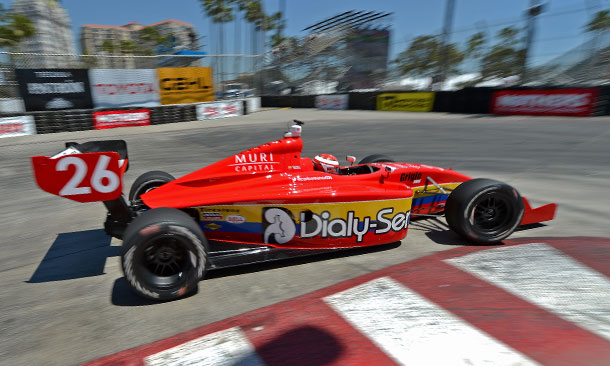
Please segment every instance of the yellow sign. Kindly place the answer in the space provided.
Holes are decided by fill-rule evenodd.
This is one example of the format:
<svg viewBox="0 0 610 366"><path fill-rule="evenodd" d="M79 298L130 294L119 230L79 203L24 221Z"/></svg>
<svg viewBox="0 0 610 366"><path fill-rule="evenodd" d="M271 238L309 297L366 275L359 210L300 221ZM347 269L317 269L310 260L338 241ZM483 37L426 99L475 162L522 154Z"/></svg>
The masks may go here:
<svg viewBox="0 0 610 366"><path fill-rule="evenodd" d="M414 92L410 93L385 93L377 96L377 110L398 111L427 112L431 111L433 107L435 94L434 92Z"/></svg>
<svg viewBox="0 0 610 366"><path fill-rule="evenodd" d="M161 101L162 105L173 104L194 103L210 101L214 101L214 90L212 72L212 67L185 67L181 68L158 68L157 70L159 81L159 86Z"/></svg>

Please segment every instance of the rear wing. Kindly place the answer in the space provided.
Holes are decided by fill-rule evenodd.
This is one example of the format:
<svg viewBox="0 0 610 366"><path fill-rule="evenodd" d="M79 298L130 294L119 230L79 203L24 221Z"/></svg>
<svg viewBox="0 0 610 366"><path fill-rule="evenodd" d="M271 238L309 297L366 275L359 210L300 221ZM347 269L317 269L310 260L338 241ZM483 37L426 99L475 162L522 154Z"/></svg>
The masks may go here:
<svg viewBox="0 0 610 366"><path fill-rule="evenodd" d="M31 158L35 179L39 187L46 192L80 202L110 201L118 199L122 193L122 177L128 168L128 161L127 146L125 140L108 140L81 143L67 142L64 150L52 156L35 156Z"/></svg>

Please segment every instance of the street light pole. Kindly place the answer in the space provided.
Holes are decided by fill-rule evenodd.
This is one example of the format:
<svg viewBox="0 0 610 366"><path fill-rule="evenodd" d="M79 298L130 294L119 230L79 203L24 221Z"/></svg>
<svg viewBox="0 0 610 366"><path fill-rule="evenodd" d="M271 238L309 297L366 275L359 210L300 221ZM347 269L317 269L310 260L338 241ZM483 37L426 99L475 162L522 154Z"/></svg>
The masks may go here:
<svg viewBox="0 0 610 366"><path fill-rule="evenodd" d="M527 28L526 43L523 58L522 73L521 78L522 76L521 84L525 84L528 80L530 76L528 73L528 67L527 63L531 52L531 48L535 35L535 20L536 16L540 14L544 9L544 4L536 2L539 0L530 0L530 7L526 9L527 21Z"/></svg>
<svg viewBox="0 0 610 366"><path fill-rule="evenodd" d="M448 48L450 34L452 30L452 26L454 15L455 4L455 0L447 0L445 13L444 24L442 33L441 46L440 73L438 82L444 83L448 72L449 54L449 46Z"/></svg>

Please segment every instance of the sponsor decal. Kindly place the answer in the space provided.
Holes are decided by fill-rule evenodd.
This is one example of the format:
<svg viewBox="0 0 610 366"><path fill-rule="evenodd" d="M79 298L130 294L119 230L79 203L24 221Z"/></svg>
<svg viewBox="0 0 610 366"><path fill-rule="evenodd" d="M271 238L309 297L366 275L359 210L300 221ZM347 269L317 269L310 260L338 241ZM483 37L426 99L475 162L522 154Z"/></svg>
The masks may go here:
<svg viewBox="0 0 610 366"><path fill-rule="evenodd" d="M157 83L157 77L156 70L152 69L89 69L89 76L92 88L91 92L94 105L97 108L128 107L129 106L150 107L160 105L160 98Z"/></svg>
<svg viewBox="0 0 610 366"><path fill-rule="evenodd" d="M410 211L394 213L394 208L385 208L378 211L374 223L369 215L363 218L356 217L354 211L348 211L346 218L337 218L331 219L331 214L327 211L322 212L320 215L308 212L300 212L300 219L301 222L299 236L301 238L310 238L318 236L322 238L342 238L356 236L358 242L362 242L365 234L373 229L376 235L384 234L392 231L397 232L407 229L409 223ZM308 215L311 217L309 220Z"/></svg>
<svg viewBox="0 0 610 366"><path fill-rule="evenodd" d="M5 137L10 137L27 135L31 135L36 133L34 118L33 116L16 116L14 117L8 117L0 118L0 138Z"/></svg>
<svg viewBox="0 0 610 366"><path fill-rule="evenodd" d="M296 233L296 225L290 211L284 208L274 207L264 208L262 213L263 221L262 232L263 230L263 243L268 244L283 244L288 242L293 239Z"/></svg>
<svg viewBox="0 0 610 366"><path fill-rule="evenodd" d="M598 93L598 89L558 89L556 90L507 90L494 92L492 102L492 112L497 114L551 115L584 116L591 115Z"/></svg>
<svg viewBox="0 0 610 366"><path fill-rule="evenodd" d="M399 111L428 112L432 110L435 97L435 92L413 92L411 93L384 93L377 96L377 110Z"/></svg>
<svg viewBox="0 0 610 366"><path fill-rule="evenodd" d="M263 208L263 243L268 244L284 244L293 239L295 235L302 239L315 238L342 238L355 237L357 242L362 242L365 235L371 231L378 236L392 231L399 232L407 229L410 218L410 211L402 212L394 212L394 208L384 208L378 211L374 217L366 216L362 218L356 216L355 211L348 211L346 217L332 218L330 211L323 211L319 215L308 210L300 212L299 217L300 227L298 231L291 212L285 208L275 207Z"/></svg>
<svg viewBox="0 0 610 366"><path fill-rule="evenodd" d="M334 178L331 176L323 176L305 177L297 176L293 178L293 181L316 181L327 180L331 180Z"/></svg>
<svg viewBox="0 0 610 366"><path fill-rule="evenodd" d="M230 215L226 217L225 221L232 224L242 224L246 222L247 221L245 217L240 215Z"/></svg>
<svg viewBox="0 0 610 366"><path fill-rule="evenodd" d="M161 104L165 105L170 104L195 103L214 101L214 90L212 74L212 69L209 67L184 67L182 68L158 68L157 70L159 81Z"/></svg>
<svg viewBox="0 0 610 366"><path fill-rule="evenodd" d="M223 221L224 217L223 216L220 212L201 212L200 216L202 221Z"/></svg>
<svg viewBox="0 0 610 366"><path fill-rule="evenodd" d="M243 103L240 101L232 101L230 102L220 102L212 103L198 104L196 108L197 116L197 120L205 120L222 118L238 116L243 114Z"/></svg>
<svg viewBox="0 0 610 366"><path fill-rule="evenodd" d="M315 100L315 104L316 108L320 109L337 110L343 110L348 109L348 94L340 94L338 95L320 95L316 96Z"/></svg>
<svg viewBox="0 0 610 366"><path fill-rule="evenodd" d="M94 112L92 113L94 122L94 129L104 129L121 127L140 126L150 125L150 111L146 109L141 110L115 111Z"/></svg>
<svg viewBox="0 0 610 366"><path fill-rule="evenodd" d="M15 71L19 85L19 91L24 100L26 111L37 111L70 109L91 109L93 106L87 69L16 69Z"/></svg>
<svg viewBox="0 0 610 366"><path fill-rule="evenodd" d="M273 153L242 153L234 156L234 164L228 164L234 168L236 172L247 172L268 171L272 171L275 165L280 163L274 160Z"/></svg>
<svg viewBox="0 0 610 366"><path fill-rule="evenodd" d="M400 182L409 181L416 183L417 183L421 182L422 174L421 172L411 172L407 173L402 173L400 177Z"/></svg>
<svg viewBox="0 0 610 366"><path fill-rule="evenodd" d="M221 227L222 226L216 223L209 223L205 225L205 227L206 229L214 231L220 229Z"/></svg>

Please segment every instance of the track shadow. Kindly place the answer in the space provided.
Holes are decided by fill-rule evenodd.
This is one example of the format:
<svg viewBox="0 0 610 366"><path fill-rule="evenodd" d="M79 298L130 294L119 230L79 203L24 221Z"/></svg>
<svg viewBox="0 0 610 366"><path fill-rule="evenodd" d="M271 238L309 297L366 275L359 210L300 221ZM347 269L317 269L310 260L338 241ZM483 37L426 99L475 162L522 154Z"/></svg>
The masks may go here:
<svg viewBox="0 0 610 366"><path fill-rule="evenodd" d="M317 253L299 257L273 260L274 261L253 263L232 267L209 270L205 275L205 279L219 278L243 274L252 273L297 265L346 257L361 255L389 250L399 247L401 245L400 241L389 244L341 250L330 252ZM148 300L138 296L131 290L125 278L121 277L115 281L112 291L111 298L111 303L116 306L145 306L157 304L159 301ZM196 295L195 292L188 296Z"/></svg>
<svg viewBox="0 0 610 366"><path fill-rule="evenodd" d="M318 253L305 256L287 259L280 259L267 262L247 264L235 267L215 269L207 272L205 278L218 278L242 274L251 273L292 266L303 264L335 259L340 258L367 254L394 249L400 246L400 241L388 244L341 250L330 252Z"/></svg>
<svg viewBox="0 0 610 366"><path fill-rule="evenodd" d="M91 230L59 234L41 262L27 283L35 283L57 281L80 278L96 276L104 274L104 268L107 258L114 257L119 255L119 247L110 246L112 238L105 233L104 230L98 229L96 230Z"/></svg>
<svg viewBox="0 0 610 366"><path fill-rule="evenodd" d="M255 354L250 355L235 363L234 365L249 365L256 364L252 358L257 356L261 357L265 364L272 365L313 366L321 366L334 364L344 351L344 347L336 337L324 330L313 326L302 326L283 333L270 340L261 346L257 346Z"/></svg>
<svg viewBox="0 0 610 366"><path fill-rule="evenodd" d="M415 230L424 231L426 236L435 243L443 245L456 246L492 246L499 245L499 243L489 244L479 244L473 243L463 238L451 230L449 228L445 222L436 218L419 218L412 221L410 225L411 230ZM543 223L535 223L518 227L515 231L521 231L548 226Z"/></svg>

